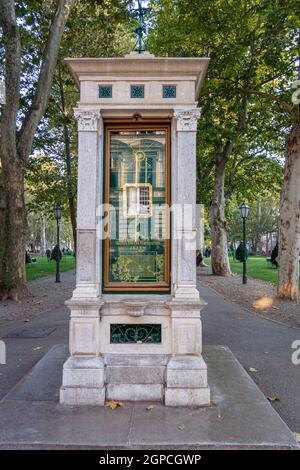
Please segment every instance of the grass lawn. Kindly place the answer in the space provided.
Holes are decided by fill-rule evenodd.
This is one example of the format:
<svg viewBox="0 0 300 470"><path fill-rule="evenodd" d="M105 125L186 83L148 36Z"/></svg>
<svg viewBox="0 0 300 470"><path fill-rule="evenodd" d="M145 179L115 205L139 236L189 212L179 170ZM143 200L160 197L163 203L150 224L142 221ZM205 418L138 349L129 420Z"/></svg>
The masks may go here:
<svg viewBox="0 0 300 470"><path fill-rule="evenodd" d="M48 262L46 256L42 256L38 255L37 256L33 255L37 260L36 263L26 264L26 268L27 278L28 281L34 280L38 278L50 275L56 273L56 262L53 260ZM60 263L60 270L61 272L70 270L75 268L75 257L68 255L64 255Z"/></svg>
<svg viewBox="0 0 300 470"><path fill-rule="evenodd" d="M271 265L271 263L266 261L266 257L260 256L249 256L247 263L247 275L251 277L271 282L275 284L277 283L277 279L278 273L277 269ZM232 272L241 274L243 265L241 262L234 260L230 256L230 264ZM205 258L204 262L209 265L211 264L211 258ZM300 284L300 278L299 280L299 286Z"/></svg>

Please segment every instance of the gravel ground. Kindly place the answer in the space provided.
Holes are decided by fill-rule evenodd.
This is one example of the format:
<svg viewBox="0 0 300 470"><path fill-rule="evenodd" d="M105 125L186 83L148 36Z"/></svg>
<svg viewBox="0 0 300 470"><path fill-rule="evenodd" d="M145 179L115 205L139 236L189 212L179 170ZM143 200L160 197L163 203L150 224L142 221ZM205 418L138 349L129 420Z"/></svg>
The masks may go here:
<svg viewBox="0 0 300 470"><path fill-rule="evenodd" d="M27 319L62 306L65 300L71 297L75 282L75 270L72 270L61 273L61 283L55 283L55 275L38 279L28 283L29 288L32 295L30 297L19 302L8 300L0 302L0 323L17 320Z"/></svg>
<svg viewBox="0 0 300 470"><path fill-rule="evenodd" d="M248 283L243 286L241 275L237 274L228 277L212 276L210 267L197 268L197 278L201 281L202 285L210 287L224 296L224 298L241 306L251 311L255 314L284 324L290 326L300 328L300 302L292 301L281 300L276 298L276 286L268 282L248 277Z"/></svg>

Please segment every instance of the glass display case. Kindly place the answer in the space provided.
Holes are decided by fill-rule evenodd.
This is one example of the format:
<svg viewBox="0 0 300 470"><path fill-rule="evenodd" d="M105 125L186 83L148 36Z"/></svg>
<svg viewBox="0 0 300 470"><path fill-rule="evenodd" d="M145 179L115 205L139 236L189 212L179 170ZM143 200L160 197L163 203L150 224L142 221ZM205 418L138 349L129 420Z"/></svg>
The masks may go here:
<svg viewBox="0 0 300 470"><path fill-rule="evenodd" d="M109 207L107 236L104 242L104 289L108 291L113 290L125 291L156 290L168 291L170 282L169 210L170 200L170 182L169 173L170 161L169 124L148 125L134 124L123 125L113 124L105 127L106 137L105 179L105 202Z"/></svg>

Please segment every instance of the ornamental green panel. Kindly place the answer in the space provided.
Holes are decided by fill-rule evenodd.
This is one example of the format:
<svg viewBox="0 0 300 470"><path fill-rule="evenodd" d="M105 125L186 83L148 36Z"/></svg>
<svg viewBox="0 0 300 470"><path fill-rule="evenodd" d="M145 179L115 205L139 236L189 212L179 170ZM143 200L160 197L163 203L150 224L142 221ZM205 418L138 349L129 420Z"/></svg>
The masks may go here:
<svg viewBox="0 0 300 470"><path fill-rule="evenodd" d="M144 98L144 85L131 85L130 89L131 93L131 98Z"/></svg>
<svg viewBox="0 0 300 470"><path fill-rule="evenodd" d="M163 85L163 98L176 98L176 85Z"/></svg>
<svg viewBox="0 0 300 470"><path fill-rule="evenodd" d="M134 343L138 344L145 343L161 343L161 324L110 324L110 343Z"/></svg>
<svg viewBox="0 0 300 470"><path fill-rule="evenodd" d="M100 85L99 88L99 98L112 98L112 85Z"/></svg>

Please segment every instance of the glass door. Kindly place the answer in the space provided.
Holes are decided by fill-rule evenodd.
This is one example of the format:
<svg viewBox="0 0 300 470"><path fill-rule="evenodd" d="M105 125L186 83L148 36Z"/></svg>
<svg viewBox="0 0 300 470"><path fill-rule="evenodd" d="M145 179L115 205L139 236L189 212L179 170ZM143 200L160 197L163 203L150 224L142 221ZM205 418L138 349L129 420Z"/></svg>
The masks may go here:
<svg viewBox="0 0 300 470"><path fill-rule="evenodd" d="M139 291L143 290L154 291L169 291L170 277L169 209L170 199L170 184L169 165L170 155L169 124L145 125L128 124L119 125L106 125L105 191L105 203L109 205L109 212L107 232L108 236L104 242L104 289L118 291Z"/></svg>

